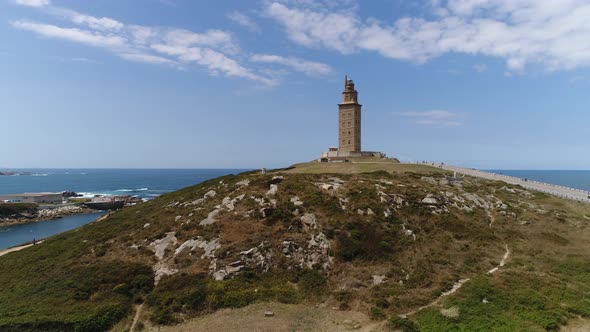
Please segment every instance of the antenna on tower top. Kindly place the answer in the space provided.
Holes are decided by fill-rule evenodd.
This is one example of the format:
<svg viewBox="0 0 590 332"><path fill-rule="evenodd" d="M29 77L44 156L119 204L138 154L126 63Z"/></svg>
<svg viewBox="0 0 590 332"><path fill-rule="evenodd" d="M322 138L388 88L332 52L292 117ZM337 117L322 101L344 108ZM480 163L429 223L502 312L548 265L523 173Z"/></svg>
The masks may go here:
<svg viewBox="0 0 590 332"><path fill-rule="evenodd" d="M348 80L347 75L345 75L344 87L346 90L346 86L348 82Z"/></svg>

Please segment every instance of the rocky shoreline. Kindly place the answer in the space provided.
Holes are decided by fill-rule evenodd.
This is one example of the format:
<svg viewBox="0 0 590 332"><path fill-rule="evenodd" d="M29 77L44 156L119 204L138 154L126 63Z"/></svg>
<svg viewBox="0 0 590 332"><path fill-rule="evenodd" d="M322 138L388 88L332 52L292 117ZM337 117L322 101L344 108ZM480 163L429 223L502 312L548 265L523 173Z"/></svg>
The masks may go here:
<svg viewBox="0 0 590 332"><path fill-rule="evenodd" d="M143 199L132 196L96 196L92 198L82 198L79 193L63 191L64 203L62 204L39 205L35 203L0 203L0 226L4 226L44 221L51 220L67 216L91 213L108 210L116 210L126 206L131 206L143 202Z"/></svg>
<svg viewBox="0 0 590 332"><path fill-rule="evenodd" d="M7 226L28 223L51 220L67 216L96 212L98 210L91 209L83 206L75 205L70 205L66 206L63 206L39 209L35 215L27 212L16 214L2 218L0 216L0 226Z"/></svg>
<svg viewBox="0 0 590 332"><path fill-rule="evenodd" d="M0 176L29 176L33 174L31 172L27 172L9 171L0 171Z"/></svg>

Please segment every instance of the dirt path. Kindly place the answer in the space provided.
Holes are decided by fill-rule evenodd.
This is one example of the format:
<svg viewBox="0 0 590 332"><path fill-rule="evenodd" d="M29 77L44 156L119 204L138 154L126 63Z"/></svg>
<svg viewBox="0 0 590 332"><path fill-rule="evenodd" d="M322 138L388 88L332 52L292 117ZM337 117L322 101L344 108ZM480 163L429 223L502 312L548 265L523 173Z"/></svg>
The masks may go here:
<svg viewBox="0 0 590 332"><path fill-rule="evenodd" d="M134 331L140 316L142 309L144 305L144 303L143 303L138 306L136 313L134 317L133 322L129 330L131 332L133 332Z"/></svg>
<svg viewBox="0 0 590 332"><path fill-rule="evenodd" d="M454 284L451 290L443 293L436 299L432 302L419 308L405 314L400 315L400 317L406 317L411 316L423 310L428 308L439 304L444 298L449 296L458 291L464 284L471 279L467 278L465 279L461 279ZM505 265L510 256L510 251L506 243L505 245L506 251L499 264L499 265L488 271L487 274L492 274L496 272Z"/></svg>
<svg viewBox="0 0 590 332"><path fill-rule="evenodd" d="M315 332L349 331L362 332L386 332L386 321L378 322L372 321L368 315L360 312L335 310L328 308L322 308L312 305L272 303L256 303L246 307L234 309L223 309L202 317L196 318L174 326L157 326L146 329L147 331L160 332L185 332L239 331L276 332L306 331ZM270 310L275 314L271 317L265 317L264 313Z"/></svg>
<svg viewBox="0 0 590 332"><path fill-rule="evenodd" d="M561 326L559 331L562 332L585 332L590 331L590 319L583 318L581 317L577 317L579 318L570 319L567 323L567 325Z"/></svg>
<svg viewBox="0 0 590 332"><path fill-rule="evenodd" d="M450 295L451 295L460 289L463 285L471 279L467 278L466 279L462 279L457 282L453 285L452 289L448 291L443 293L436 299L432 302L419 308L405 314L401 314L400 317L404 317L405 318L409 316L411 316L423 310L428 308L439 304L441 300Z"/></svg>
<svg viewBox="0 0 590 332"><path fill-rule="evenodd" d="M496 272L502 267L506 264L506 262L510 256L510 250L507 245L506 243L505 246L506 251L502 259L501 260L499 265L493 268L486 273L488 274L492 274Z"/></svg>
<svg viewBox="0 0 590 332"><path fill-rule="evenodd" d="M0 251L0 256L2 256L12 252L20 251L20 250L33 246L32 242L31 244L24 245L10 248ZM44 241L39 241L34 245L40 244Z"/></svg>
<svg viewBox="0 0 590 332"><path fill-rule="evenodd" d="M485 209L486 213L490 219L489 225L490 229L495 221L495 218L492 213L491 213L489 209L485 208L487 209Z"/></svg>

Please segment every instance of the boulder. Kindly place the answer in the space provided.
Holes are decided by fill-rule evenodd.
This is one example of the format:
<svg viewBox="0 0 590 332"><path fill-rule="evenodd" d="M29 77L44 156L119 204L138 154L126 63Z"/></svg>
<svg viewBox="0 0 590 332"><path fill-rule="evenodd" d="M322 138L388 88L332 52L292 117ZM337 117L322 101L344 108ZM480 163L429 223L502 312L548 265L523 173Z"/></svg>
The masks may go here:
<svg viewBox="0 0 590 332"><path fill-rule="evenodd" d="M426 197L422 200L422 203L427 204L434 205L438 204L438 201L433 197L431 197L430 195Z"/></svg>
<svg viewBox="0 0 590 332"><path fill-rule="evenodd" d="M276 184L272 184L271 183L270 188L266 193L267 196L276 194L277 190L278 192L278 186Z"/></svg>
<svg viewBox="0 0 590 332"><path fill-rule="evenodd" d="M297 196L290 198L290 202L294 204L295 206L299 206L303 205L303 203L298 196Z"/></svg>
<svg viewBox="0 0 590 332"><path fill-rule="evenodd" d="M306 213L301 217L301 221L305 230L307 231L318 228L317 227L317 220L314 214L312 213Z"/></svg>
<svg viewBox="0 0 590 332"><path fill-rule="evenodd" d="M381 284L385 281L386 277L385 275L373 275L372 277L373 285L377 285Z"/></svg>

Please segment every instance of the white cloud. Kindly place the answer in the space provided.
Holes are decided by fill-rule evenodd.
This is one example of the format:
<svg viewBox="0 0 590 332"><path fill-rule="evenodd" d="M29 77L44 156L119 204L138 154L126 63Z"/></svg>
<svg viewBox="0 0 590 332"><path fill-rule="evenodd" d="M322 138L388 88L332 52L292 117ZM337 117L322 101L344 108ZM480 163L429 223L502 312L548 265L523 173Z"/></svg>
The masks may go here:
<svg viewBox="0 0 590 332"><path fill-rule="evenodd" d="M155 44L150 47L160 53L176 57L183 62L195 62L199 64L207 66L213 73L221 73L229 76L242 77L257 81L269 86L273 86L278 84L277 80L261 76L254 73L250 70L242 66L237 62L221 53L207 48L193 47L189 47L182 45L160 44Z"/></svg>
<svg viewBox="0 0 590 332"><path fill-rule="evenodd" d="M394 114L396 114L413 119L416 124L426 125L449 126L459 126L463 124L459 120L459 114L444 110L431 110L429 111L417 111L399 112Z"/></svg>
<svg viewBox="0 0 590 332"><path fill-rule="evenodd" d="M276 55L262 54L257 54L250 57L250 60L256 62L271 63L280 64L286 66L310 76L319 76L326 75L332 73L332 68L328 65L323 63L310 61L292 57L285 57Z"/></svg>
<svg viewBox="0 0 590 332"><path fill-rule="evenodd" d="M176 64L176 62L166 58L145 53L133 52L135 53L120 53L118 54L121 58L132 61L148 63L155 64Z"/></svg>
<svg viewBox="0 0 590 332"><path fill-rule="evenodd" d="M71 18L74 23L87 26L92 29L107 31L112 30L116 31L121 30L124 26L124 24L112 19L104 17L98 18L91 16L81 14L77 13L74 13Z"/></svg>
<svg viewBox="0 0 590 332"><path fill-rule="evenodd" d="M15 0L15 3L20 5L34 7L41 7L46 6L50 4L50 1L48 0Z"/></svg>
<svg viewBox="0 0 590 332"><path fill-rule="evenodd" d="M290 9L283 3L270 3L266 9L266 13L270 16L276 19L284 25L290 38L297 43L309 47L317 47L322 46L334 49L344 53L349 53L355 51L354 40L357 36L359 27L359 23L356 17L351 14L341 13L327 13L311 10L313 9Z"/></svg>
<svg viewBox="0 0 590 332"><path fill-rule="evenodd" d="M183 29L169 29L171 30L161 32L162 38L167 44L185 47L188 47L196 45L218 48L230 53L235 52L239 49L237 45L233 40L231 34L225 31L213 29L212 30L208 30L204 33L197 33Z"/></svg>
<svg viewBox="0 0 590 332"><path fill-rule="evenodd" d="M246 28L251 31L258 32L260 31L260 27L248 16L242 13L235 11L228 14L227 17L234 22Z"/></svg>
<svg viewBox="0 0 590 332"><path fill-rule="evenodd" d="M98 61L91 59L83 57L74 57L70 59L71 61L84 63L95 64L99 63Z"/></svg>
<svg viewBox="0 0 590 332"><path fill-rule="evenodd" d="M323 47L338 51L344 54L361 51L374 51L385 57L421 63L448 53L476 54L503 58L510 72L521 72L528 66L538 64L549 70L571 69L590 65L590 19L590 2L583 0L433 0L430 8L434 18L430 20L419 17L404 17L391 23L374 20L363 20L355 10L337 11L326 6L310 5L304 1L269 1L265 3L264 13L284 26L289 38L295 43L308 47Z"/></svg>
<svg viewBox="0 0 590 332"><path fill-rule="evenodd" d="M184 65L194 63L206 67L212 75L220 75L244 78L258 82L268 86L274 86L280 82L277 78L268 76L245 67L230 57L240 51L231 34L225 31L212 29L201 33L175 28L164 28L133 25L128 25L111 18L105 17L100 18L78 13L68 9L56 7L49 7L47 12L56 16L68 19L74 24L82 27L62 27L49 24L19 20L11 22L12 26L19 29L33 32L46 37L67 40L109 50L125 60L145 63L171 65L181 69L180 62Z"/></svg>
<svg viewBox="0 0 590 332"><path fill-rule="evenodd" d="M90 31L73 28L64 28L53 25L24 21L15 21L11 24L17 28L34 32L47 37L64 39L93 46L109 48L116 47L122 47L126 44L126 40L122 37L114 35L106 35Z"/></svg>

